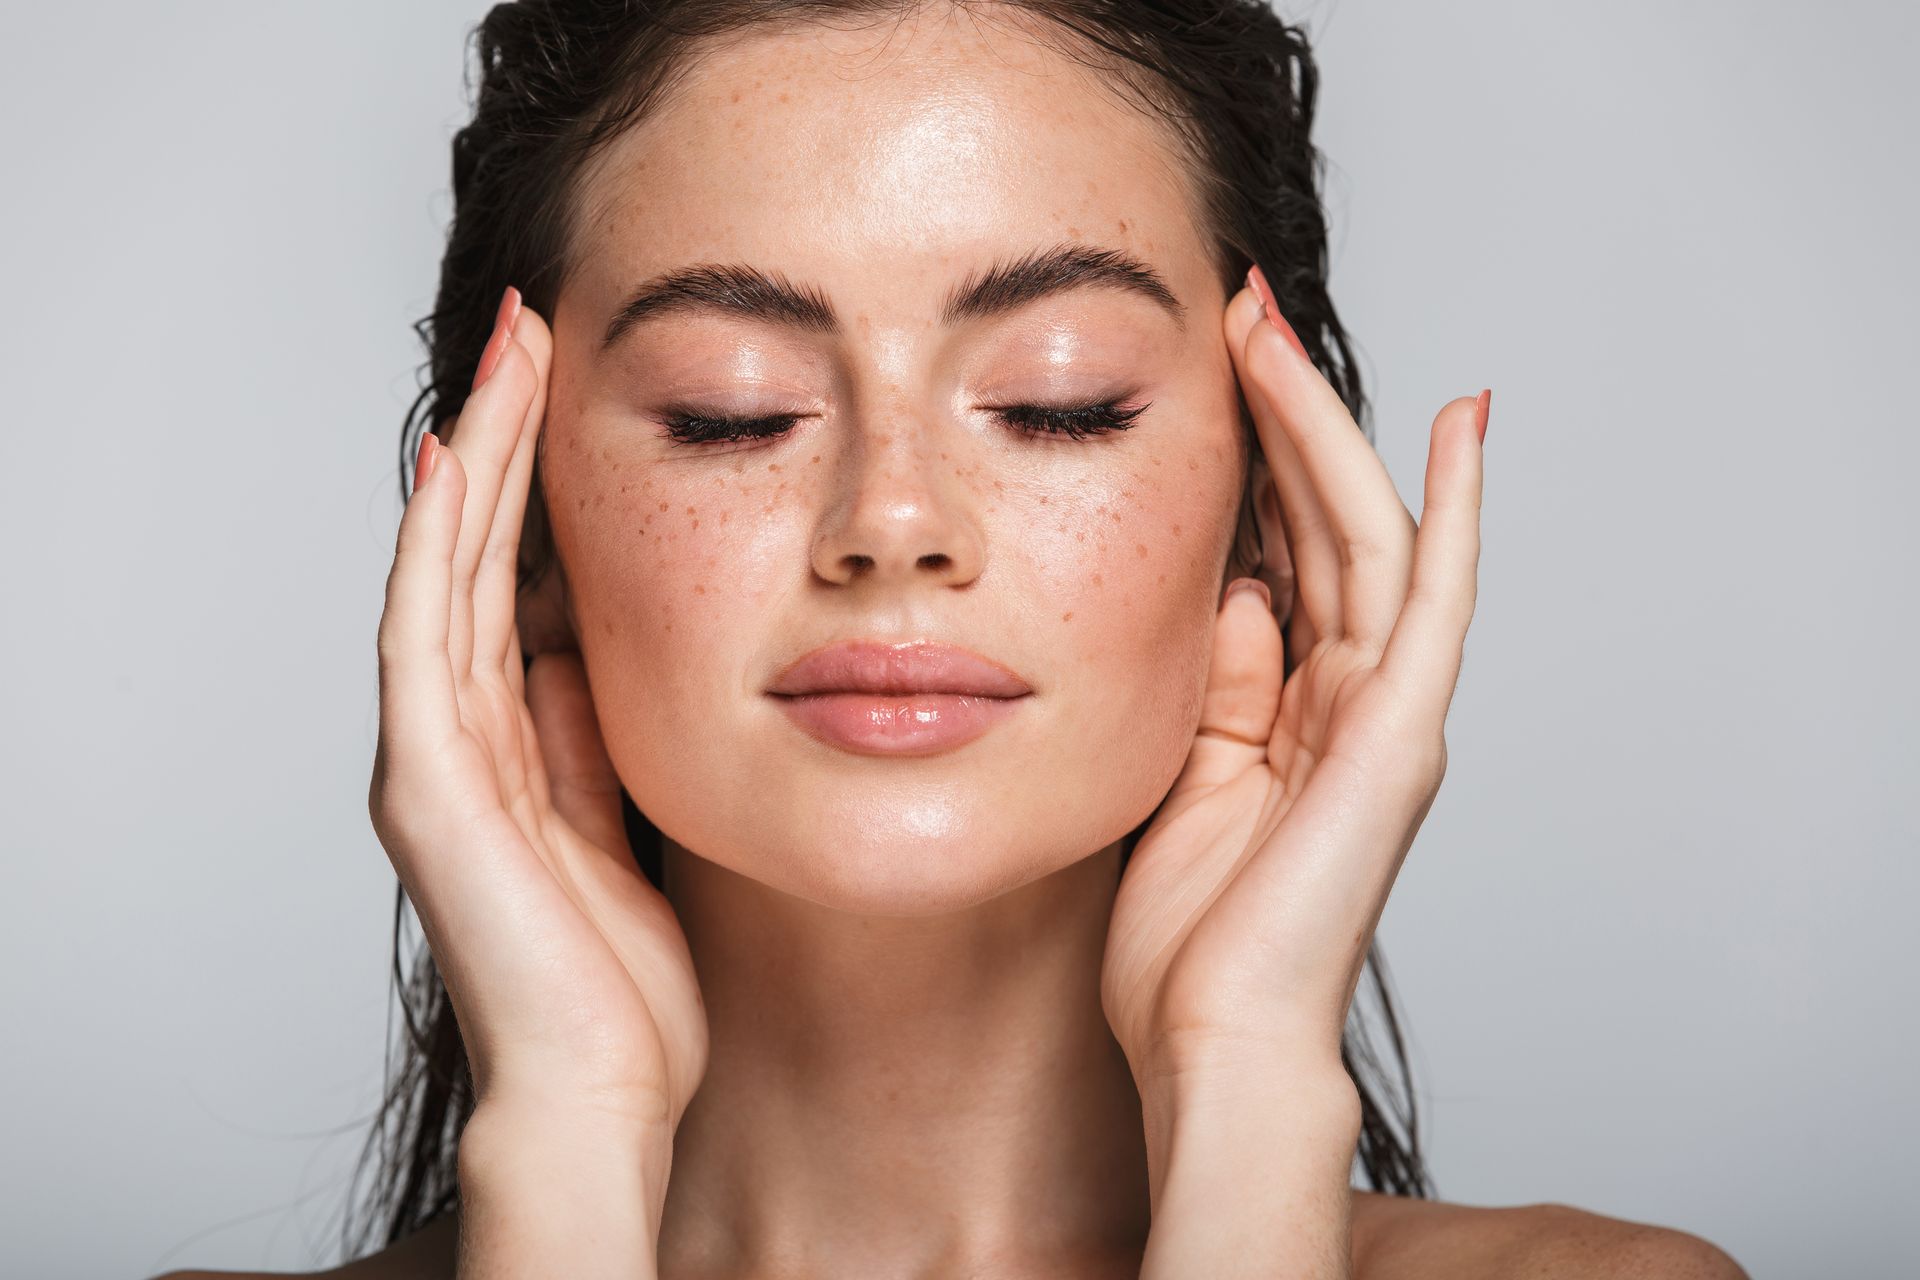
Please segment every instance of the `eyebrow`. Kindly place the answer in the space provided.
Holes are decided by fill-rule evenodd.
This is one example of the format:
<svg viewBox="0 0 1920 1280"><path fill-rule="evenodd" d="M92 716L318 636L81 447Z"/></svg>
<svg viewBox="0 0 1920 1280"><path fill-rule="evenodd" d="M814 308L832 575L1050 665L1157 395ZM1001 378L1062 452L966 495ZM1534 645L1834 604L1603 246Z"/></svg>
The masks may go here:
<svg viewBox="0 0 1920 1280"><path fill-rule="evenodd" d="M794 285L783 277L746 264L697 264L656 276L636 289L614 313L601 344L604 352L641 322L666 315L710 311L822 334L839 334L842 326L829 300L818 287ZM949 293L940 317L945 325L1003 315L1047 296L1083 287L1117 288L1144 297L1163 309L1184 330L1186 310L1157 271L1138 259L1113 249L1065 243L1002 262L964 281Z"/></svg>

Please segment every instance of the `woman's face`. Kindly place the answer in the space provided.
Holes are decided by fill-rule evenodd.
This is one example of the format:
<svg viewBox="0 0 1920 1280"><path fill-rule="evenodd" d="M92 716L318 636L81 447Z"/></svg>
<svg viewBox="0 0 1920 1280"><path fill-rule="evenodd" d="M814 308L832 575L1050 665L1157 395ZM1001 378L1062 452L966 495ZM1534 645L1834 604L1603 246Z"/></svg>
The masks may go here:
<svg viewBox="0 0 1920 1280"><path fill-rule="evenodd" d="M709 860L780 890L843 909L910 915L957 909L1005 892L1100 850L1150 815L1182 767L1197 724L1212 628L1246 473L1238 393L1220 322L1224 300L1169 133L1096 87L1088 71L1034 40L938 10L864 31L764 30L713 49L661 107L596 161L579 208L574 272L557 304L541 478L578 638L610 756L636 804L671 838ZM970 743L916 754L878 754L829 744L805 730L768 690L783 668L818 646L849 639L944 641L1013 669L1031 690ZM1172 297L1079 266L952 303L1011 266L1074 252L1138 260ZM1147 406L1126 429L1083 438L1045 436L1009 407L1091 405ZM782 435L719 444L676 441L665 424L679 414L768 419ZM643 304L608 344L609 329L638 290L696 266L720 271ZM779 306L744 285L749 271L799 291Z"/></svg>

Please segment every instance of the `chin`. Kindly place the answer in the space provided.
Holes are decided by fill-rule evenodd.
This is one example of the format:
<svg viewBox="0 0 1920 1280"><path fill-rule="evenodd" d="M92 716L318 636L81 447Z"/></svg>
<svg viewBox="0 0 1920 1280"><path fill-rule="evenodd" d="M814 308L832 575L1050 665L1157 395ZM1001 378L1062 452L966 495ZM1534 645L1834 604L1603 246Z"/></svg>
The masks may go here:
<svg viewBox="0 0 1920 1280"><path fill-rule="evenodd" d="M1050 874L1097 850L1081 841L1034 839L1035 827L986 793L927 784L861 790L845 783L787 806L769 805L760 810L774 825L728 823L721 829L668 834L695 855L776 890L828 908L859 914L905 917L942 915L976 906Z"/></svg>

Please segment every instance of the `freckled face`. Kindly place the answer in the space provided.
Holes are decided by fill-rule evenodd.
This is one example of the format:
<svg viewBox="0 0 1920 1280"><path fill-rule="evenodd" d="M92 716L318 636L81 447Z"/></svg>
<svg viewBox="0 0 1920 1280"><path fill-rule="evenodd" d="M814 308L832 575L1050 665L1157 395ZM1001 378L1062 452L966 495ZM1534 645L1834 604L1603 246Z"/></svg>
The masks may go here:
<svg viewBox="0 0 1920 1280"><path fill-rule="evenodd" d="M962 17L923 16L865 31L767 30L714 49L666 104L597 160L579 205L575 272L557 302L542 481L601 726L617 771L638 805L669 837L707 859L781 890L843 909L915 914L956 909L1009 890L1099 850L1151 814L1182 766L1198 719L1215 610L1246 473L1236 387L1218 323L1223 301L1168 134L1103 92L1062 54ZM879 757L832 748L803 733L765 691L780 668L823 643L858 637L939 640L968 647L1017 671L1034 691L976 741L935 755ZM1143 292L1102 283L1047 292L1011 309L945 319L948 298L995 267L1060 246L1115 250L1152 268L1184 310L1184 323ZM657 310L602 347L611 320L640 284L691 266L739 264L761 270L825 303L831 319L795 323L698 306ZM1144 408L1125 429L1081 439L1049 435L1008 407L1108 404ZM682 415L757 419L768 437L712 445L674 440L666 424Z"/></svg>

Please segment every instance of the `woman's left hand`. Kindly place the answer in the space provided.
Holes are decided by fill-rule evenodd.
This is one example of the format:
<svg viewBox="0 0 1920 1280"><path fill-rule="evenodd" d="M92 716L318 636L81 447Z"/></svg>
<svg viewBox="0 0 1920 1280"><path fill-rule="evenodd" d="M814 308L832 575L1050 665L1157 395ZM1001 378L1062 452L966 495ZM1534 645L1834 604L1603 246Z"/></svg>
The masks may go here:
<svg viewBox="0 0 1920 1280"><path fill-rule="evenodd" d="M1404 856L1436 795L1447 763L1443 730L1475 605L1486 393L1446 404L1433 422L1422 520L1416 525L1386 470L1337 393L1282 329L1265 319L1256 291L1239 292L1223 313L1226 337L1278 496L1299 589L1286 634L1264 591L1229 592L1216 620L1213 653L1198 731L1183 771L1133 852L1116 898L1103 962L1102 1006L1142 1089L1272 1089L1276 1064L1324 1076L1341 1071L1340 1040L1372 935Z"/></svg>

